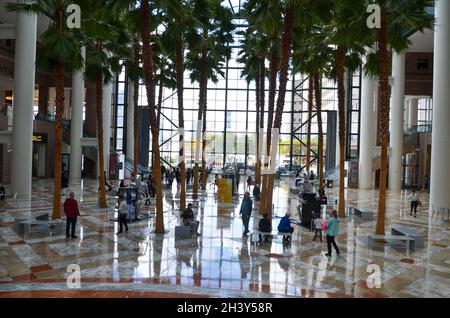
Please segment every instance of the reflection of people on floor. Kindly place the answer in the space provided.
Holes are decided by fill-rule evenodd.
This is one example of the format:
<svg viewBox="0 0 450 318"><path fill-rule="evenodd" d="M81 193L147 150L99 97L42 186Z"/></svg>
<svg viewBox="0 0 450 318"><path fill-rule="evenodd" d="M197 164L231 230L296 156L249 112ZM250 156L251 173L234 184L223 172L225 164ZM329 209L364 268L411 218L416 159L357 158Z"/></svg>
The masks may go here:
<svg viewBox="0 0 450 318"><path fill-rule="evenodd" d="M177 284L181 284L181 280L183 264L184 263L186 267L193 269L193 278L196 286L200 286L201 280L201 272L199 272L198 268L197 253L199 246L197 239L191 239L189 240L175 241L176 257L176 276Z"/></svg>
<svg viewBox="0 0 450 318"><path fill-rule="evenodd" d="M248 275L248 270L250 265L249 254L247 237L243 237L241 249L239 253L239 261L241 272L241 279L246 279Z"/></svg>

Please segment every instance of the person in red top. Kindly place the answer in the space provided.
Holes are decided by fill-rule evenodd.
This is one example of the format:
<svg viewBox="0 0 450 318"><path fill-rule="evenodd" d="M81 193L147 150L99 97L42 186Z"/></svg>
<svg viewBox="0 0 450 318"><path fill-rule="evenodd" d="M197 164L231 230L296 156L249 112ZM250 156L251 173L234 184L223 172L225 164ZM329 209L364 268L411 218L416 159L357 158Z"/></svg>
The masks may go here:
<svg viewBox="0 0 450 318"><path fill-rule="evenodd" d="M72 237L70 238L74 239L78 237L76 236L75 235L75 230L77 221L77 217L80 216L79 210L78 208L78 204L74 197L75 196L73 192L70 192L69 198L66 199L64 203L64 211L67 217L66 228L66 238ZM69 235L69 229L71 226L71 235Z"/></svg>

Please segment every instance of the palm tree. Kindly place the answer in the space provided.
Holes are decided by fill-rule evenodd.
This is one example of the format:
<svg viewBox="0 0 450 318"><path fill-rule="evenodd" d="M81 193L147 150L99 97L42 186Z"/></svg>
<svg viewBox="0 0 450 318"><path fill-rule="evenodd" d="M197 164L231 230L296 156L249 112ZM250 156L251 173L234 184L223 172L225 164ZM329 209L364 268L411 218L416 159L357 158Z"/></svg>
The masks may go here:
<svg viewBox="0 0 450 318"><path fill-rule="evenodd" d="M143 72L141 64L142 58L140 40L138 32L139 28L139 13L137 10L130 8L130 10L122 14L122 21L124 24L124 31L126 33L129 50L127 50L123 60L123 64L126 70L128 78L133 86L133 106L134 110L133 123L133 175L135 179L138 174L138 138L139 140L138 128L139 124L138 119L138 114L139 84L143 76Z"/></svg>
<svg viewBox="0 0 450 318"><path fill-rule="evenodd" d="M281 39L281 55L279 67L279 90L276 108L275 118L273 128L278 130L281 128L283 111L284 110L285 98L288 78L289 64L292 53L293 33L296 13L295 15L296 7L294 1L285 1L283 8L283 31ZM272 193L269 189L273 188L275 176L273 173L268 176L267 189L267 196L265 206L266 213L268 213L270 220L272 217ZM272 153L276 155L277 149L272 149ZM271 165L275 164L273 161Z"/></svg>
<svg viewBox="0 0 450 318"><path fill-rule="evenodd" d="M361 63L360 57L364 52L363 42L359 40L365 37L366 31L362 19L354 19L357 15L365 9L365 0L337 0L332 3L332 8L333 15L330 22L331 30L331 42L336 45L336 49L334 61L334 68L333 72L337 80L338 92L339 140L339 167L340 171L339 188L339 200L338 213L339 217L345 217L345 187L344 183L345 173L345 148L346 142L345 93L345 85L344 81L345 75L345 67L350 74L357 69ZM356 21L352 23L348 23L348 21Z"/></svg>
<svg viewBox="0 0 450 318"><path fill-rule="evenodd" d="M227 59L229 59L231 52L229 45L233 41L232 33L234 29L231 10L222 6L220 0L203 0L196 1L193 10L194 14L201 23L200 39L190 45L186 60L187 68L191 70L190 80L199 82L199 107L197 119L198 123L197 129L201 128L203 119L203 126L202 133L205 134L206 130L206 118L208 79L216 84L219 75L224 76L222 69ZM207 140L203 137L202 178L202 189L206 190L206 162L204 154ZM195 197L198 190L198 163L195 161L194 172L194 180L193 191ZM196 144L199 152L200 140L197 139Z"/></svg>
<svg viewBox="0 0 450 318"><path fill-rule="evenodd" d="M269 61L269 93L267 114L268 114L266 138L266 156L269 156L271 151L271 139L274 113L277 82L277 78L280 54L280 39L282 27L282 5L280 1L274 0L261 1L255 0L249 0L244 7L249 24L253 26L260 34L266 35L269 41L267 53L267 58ZM260 206L260 210L265 210L266 197L266 192L272 192L270 184L267 184L268 179L264 174L262 182L262 192ZM265 63L261 64L261 72L265 72ZM262 86L262 100L264 100L265 89ZM261 81L264 85L265 79L265 75L263 74ZM260 128L264 128L264 123L262 119ZM264 118L264 111L263 109L261 118Z"/></svg>
<svg viewBox="0 0 450 318"><path fill-rule="evenodd" d="M307 136L306 163L306 170L308 174L310 170L311 154L311 135L313 106L314 104L313 100L314 96L313 97L314 91L314 82L312 76L309 76L308 81L308 115L307 132Z"/></svg>
<svg viewBox="0 0 450 318"><path fill-rule="evenodd" d="M256 120L256 155L255 178L255 184L261 184L261 164L260 157L262 149L260 149L260 140L263 136L260 135L259 130L262 125L263 128L264 112L263 86L260 83L264 81L264 77L262 73L261 65L264 64L266 47L263 37L252 28L249 27L245 32L238 32L243 38L240 45L241 49L239 53L238 62L245 64L240 76L246 79L248 84L253 81L255 81Z"/></svg>
<svg viewBox="0 0 450 318"><path fill-rule="evenodd" d="M144 78L147 94L147 98L149 110L149 118L152 137L152 151L153 157L152 174L155 180L156 194L156 218L155 233L162 234L165 232L164 225L164 220L162 198L162 183L160 166L161 162L159 144L159 124L157 123L157 119L155 106L154 77L153 52L150 37L151 30L150 26L151 18L151 12L149 2L149 0L142 0L140 8L140 30L142 42L143 60Z"/></svg>
<svg viewBox="0 0 450 318"><path fill-rule="evenodd" d="M173 53L171 57L175 65L178 103L179 131L179 166L181 178L180 203L179 209L183 211L186 207L186 175L184 143L184 108L183 104L184 84L184 75L185 49L189 40L195 39L194 41L199 39L196 33L196 28L201 27L200 23L193 15L193 6L192 1L170 1L163 9L165 12L166 28L163 34L165 48L171 47Z"/></svg>
<svg viewBox="0 0 450 318"><path fill-rule="evenodd" d="M107 206L104 175L105 167L104 152L110 149L104 149L103 136L103 112L102 108L103 98L103 85L110 83L113 79L113 72L117 73L120 68L119 61L127 52L125 47L117 43L122 43L128 39L128 34L124 33L125 28L122 20L118 16L107 9L107 0L88 3L83 11L87 13L83 19L85 34L84 33L87 54L85 76L87 80L95 83L96 89L96 104L99 172L100 170L99 186L100 190L99 203L100 208L106 208ZM109 130L109 127L104 128Z"/></svg>
<svg viewBox="0 0 450 318"><path fill-rule="evenodd" d="M390 49L399 53L403 52L409 47L410 43L407 32L412 31L418 31L422 32L426 29L432 29L435 21L433 16L426 11L426 8L434 6L434 0L428 0L403 1L393 0L379 0L378 4L381 10L381 28L374 31L378 45L378 50L375 57L369 57L369 61L377 61L377 65L367 65L369 71L378 75L379 79L380 98L379 103L381 111L380 136L381 140L381 162L378 212L376 230L376 234L384 235L385 231L385 218L388 164L388 153L387 155L389 130L390 100L389 73L391 64L390 57Z"/></svg>
<svg viewBox="0 0 450 318"><path fill-rule="evenodd" d="M61 173L62 164L61 160L62 136L62 120L64 105L64 79L73 72L81 68L83 63L83 59L81 55L81 44L78 31L67 28L66 21L66 1L60 0L53 0L49 1L39 0L29 4L14 4L10 3L6 6L9 11L19 11L32 12L49 18L51 22L47 30L42 34L40 43L42 49L41 53L38 57L37 64L43 68L53 73L55 83L56 99L55 143L54 164L54 181L53 208L52 219L59 219L61 216Z"/></svg>

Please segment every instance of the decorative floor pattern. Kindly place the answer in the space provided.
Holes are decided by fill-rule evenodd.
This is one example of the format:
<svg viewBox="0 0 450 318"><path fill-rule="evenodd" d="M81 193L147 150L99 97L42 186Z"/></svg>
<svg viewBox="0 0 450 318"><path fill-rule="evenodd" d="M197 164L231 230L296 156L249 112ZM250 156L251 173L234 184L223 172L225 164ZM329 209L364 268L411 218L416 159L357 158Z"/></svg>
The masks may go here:
<svg viewBox="0 0 450 318"><path fill-rule="evenodd" d="M351 215L341 220L341 230L337 240L342 255L330 259L323 255L326 251L326 243L312 242L313 233L308 229L296 225L290 246L285 246L279 236L266 243L253 242L257 237L242 237L243 226L239 214L239 199L235 199L233 205L221 206L217 204L217 196L209 185L207 194L194 201L188 189L188 202L193 201L201 235L198 239L175 239L174 228L179 222L177 209L179 200L176 184L172 190L164 190L164 220L167 234L161 235L154 234L154 218L129 224L130 231L117 236L118 224L110 220L117 216L114 209L117 198L108 197L108 209L99 209L96 204L97 196L97 184L95 180L85 180L80 184L70 184L79 202L82 215L77 225L78 239L68 241L63 233L40 232L36 231L20 234L15 229L15 219L32 217L52 210L52 180L35 180L33 184L33 195L30 201L19 201L18 208L7 207L0 214L0 297L324 297L450 297L450 224L430 215L426 209L429 194L421 193L422 205L416 219L408 214L407 192L388 194L386 231L393 225L409 226L423 233L424 247L408 254L403 249L380 245L368 251L367 235L374 233L376 221L361 221ZM292 219L297 219L297 198L289 193L289 180L284 179L276 183L274 191L274 229L286 211L290 211ZM377 212L377 191L364 191L349 189L346 193L348 207L365 207ZM66 281L73 281L73 273L68 268L72 263L80 267L80 288L70 289ZM260 219L256 202L249 228L254 229ZM338 188L328 189L329 202L338 196ZM154 212L154 205L144 208L143 213ZM244 189L241 181L241 200Z"/></svg>

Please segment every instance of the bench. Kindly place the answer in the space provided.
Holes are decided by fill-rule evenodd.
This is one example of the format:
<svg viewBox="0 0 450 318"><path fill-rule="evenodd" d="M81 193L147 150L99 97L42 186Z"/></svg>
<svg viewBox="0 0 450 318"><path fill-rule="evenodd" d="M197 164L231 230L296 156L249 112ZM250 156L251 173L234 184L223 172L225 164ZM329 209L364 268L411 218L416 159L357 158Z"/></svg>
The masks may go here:
<svg viewBox="0 0 450 318"><path fill-rule="evenodd" d="M33 226L39 226L39 230L46 230L49 228L49 223L48 221L30 220L28 219L18 223L17 231L20 233L30 232Z"/></svg>
<svg viewBox="0 0 450 318"><path fill-rule="evenodd" d="M373 211L365 208L361 208L355 207L354 210L354 215L359 217L363 220L368 221L372 221L373 219L373 215L374 215Z"/></svg>
<svg viewBox="0 0 450 318"><path fill-rule="evenodd" d="M190 226L186 226L182 225L180 226L176 226L175 229L175 238L190 238L191 236L191 228Z"/></svg>
<svg viewBox="0 0 450 318"><path fill-rule="evenodd" d="M29 232L32 228L33 226L37 227L38 230L44 231L50 229L49 217L49 213L47 212L43 212L41 213L40 213L35 216L35 220L27 218L16 218L15 221L15 229L18 233L23 234L21 233Z"/></svg>
<svg viewBox="0 0 450 318"><path fill-rule="evenodd" d="M391 229L391 234L394 235L401 235L410 237L414 239L414 246L418 248L422 248L424 247L423 236L415 229L410 227L402 226L393 226Z"/></svg>
<svg viewBox="0 0 450 318"><path fill-rule="evenodd" d="M49 219L49 213L47 212L43 212L36 216L36 220L43 221L48 221Z"/></svg>
<svg viewBox="0 0 450 318"><path fill-rule="evenodd" d="M288 232L280 232L276 231L270 232L264 232L257 230L253 230L255 231L252 231L251 235L271 236L283 236L283 240L284 239L292 237L292 233ZM252 239L251 241L253 241Z"/></svg>
<svg viewBox="0 0 450 318"><path fill-rule="evenodd" d="M368 238L368 244L369 252L372 248L372 245L373 241L380 240L390 242L402 241L406 242L406 246L407 252L409 255L409 250L414 251L415 251L415 240L412 238L408 236L402 235L369 235Z"/></svg>

